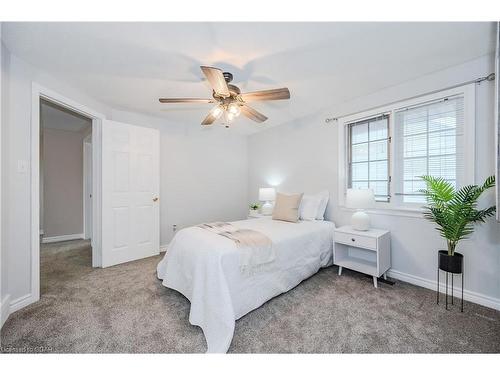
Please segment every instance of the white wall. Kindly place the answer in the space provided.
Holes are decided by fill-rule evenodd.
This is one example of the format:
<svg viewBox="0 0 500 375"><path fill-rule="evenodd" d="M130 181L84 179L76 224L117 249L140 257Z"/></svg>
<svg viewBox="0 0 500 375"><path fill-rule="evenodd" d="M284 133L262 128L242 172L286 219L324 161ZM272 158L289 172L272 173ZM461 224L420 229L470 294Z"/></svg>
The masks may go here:
<svg viewBox="0 0 500 375"><path fill-rule="evenodd" d="M222 127L203 129L197 124L172 124L164 119L120 111L113 111L111 119L132 124L154 127L160 129L161 140L160 147L160 166L161 170L160 183L160 218L161 236L160 243L163 247L169 242L173 234L172 226L176 223L177 229L205 221L224 220L233 220L245 218L247 213L247 142L245 137Z"/></svg>
<svg viewBox="0 0 500 375"><path fill-rule="evenodd" d="M43 208L43 230L45 238L83 233L83 141L84 135L80 132L43 128L43 146L41 155L40 166L43 171L43 179L40 178L41 186L43 180L43 196L40 204Z"/></svg>
<svg viewBox="0 0 500 375"><path fill-rule="evenodd" d="M332 106L329 112L310 117L292 121L288 125L278 127L250 136L248 141L249 163L249 200L256 200L258 187L278 184L278 189L289 191L317 192L323 189L330 189L332 201L328 208L328 216L339 225L348 224L351 213L337 208L337 129L335 121L325 124L325 118L360 111L456 84L486 75L494 71L493 57L491 55L402 84L347 103ZM436 251L445 245L430 223L419 217L406 217L378 214L372 216L373 226L391 230L392 242L392 267L394 275L428 287L435 287L436 269ZM500 224L491 220L485 225L479 227L471 239L461 245L460 250L465 256L465 286L468 298L500 309ZM476 103L476 180L480 181L494 173L494 160L493 83L484 83L477 86ZM487 197L488 203L494 204L493 193Z"/></svg>

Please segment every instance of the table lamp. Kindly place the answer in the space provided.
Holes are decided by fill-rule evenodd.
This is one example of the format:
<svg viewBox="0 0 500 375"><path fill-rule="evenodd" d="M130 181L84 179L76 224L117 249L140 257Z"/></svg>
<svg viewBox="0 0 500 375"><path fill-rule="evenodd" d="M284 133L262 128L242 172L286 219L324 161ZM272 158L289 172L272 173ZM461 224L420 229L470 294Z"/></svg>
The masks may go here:
<svg viewBox="0 0 500 375"><path fill-rule="evenodd" d="M358 209L352 216L351 220L351 224L353 229L361 231L365 231L369 230L370 226L370 218L368 214L363 210L373 207L375 201L374 197L374 193L372 189L347 189L346 202L346 207L351 208Z"/></svg>
<svg viewBox="0 0 500 375"><path fill-rule="evenodd" d="M276 193L275 188L260 188L259 191L259 200L266 202L262 205L261 210L261 214L266 215L271 215L273 211L273 205L272 201L274 201L276 196Z"/></svg>

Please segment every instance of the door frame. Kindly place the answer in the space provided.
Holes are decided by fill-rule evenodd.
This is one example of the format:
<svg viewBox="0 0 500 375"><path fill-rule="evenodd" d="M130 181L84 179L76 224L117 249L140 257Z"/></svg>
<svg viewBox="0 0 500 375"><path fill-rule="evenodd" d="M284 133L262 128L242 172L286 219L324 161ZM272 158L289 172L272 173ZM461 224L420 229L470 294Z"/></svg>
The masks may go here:
<svg viewBox="0 0 500 375"><path fill-rule="evenodd" d="M88 177L92 178L92 171L89 176L88 169L89 164L92 164L92 134L88 134L82 141L83 157L83 214L83 229L84 239L91 239L92 219L89 227L87 224L87 218L92 215L89 215L89 211L93 212L87 204L87 197L92 193L92 189L88 190L87 188L88 184ZM90 155L90 163L87 161Z"/></svg>
<svg viewBox="0 0 500 375"><path fill-rule="evenodd" d="M92 267L99 267L101 263L101 173L101 146L102 120L106 119L104 115L48 88L42 86L35 82L32 83L31 124L30 123L31 137L31 233L31 297L26 305L38 301L40 297L40 239L39 235L40 189L40 106L40 100L44 99L92 119L92 140L93 146L92 150L93 188L93 213L92 224L93 228L92 249Z"/></svg>

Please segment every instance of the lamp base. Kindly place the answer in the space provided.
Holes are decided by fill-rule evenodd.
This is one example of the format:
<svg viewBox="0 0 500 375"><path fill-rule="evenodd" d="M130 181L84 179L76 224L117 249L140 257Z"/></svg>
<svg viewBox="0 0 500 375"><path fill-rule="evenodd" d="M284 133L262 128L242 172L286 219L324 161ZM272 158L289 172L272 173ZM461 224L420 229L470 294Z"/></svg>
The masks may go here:
<svg viewBox="0 0 500 375"><path fill-rule="evenodd" d="M271 215L273 211L274 206L273 205L270 201L267 201L262 205L261 210L261 214L264 215Z"/></svg>
<svg viewBox="0 0 500 375"><path fill-rule="evenodd" d="M351 222L352 228L359 231L366 231L370 229L370 218L368 214L362 210L358 210L352 215Z"/></svg>

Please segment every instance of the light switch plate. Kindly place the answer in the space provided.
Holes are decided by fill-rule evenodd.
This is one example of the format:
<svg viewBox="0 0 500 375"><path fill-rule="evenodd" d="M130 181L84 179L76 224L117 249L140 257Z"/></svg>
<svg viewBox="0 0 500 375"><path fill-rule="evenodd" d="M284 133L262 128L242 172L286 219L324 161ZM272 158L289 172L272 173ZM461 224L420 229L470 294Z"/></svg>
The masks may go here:
<svg viewBox="0 0 500 375"><path fill-rule="evenodd" d="M28 161L24 160L18 160L18 173L23 173L21 174L27 173L29 168L29 164Z"/></svg>

